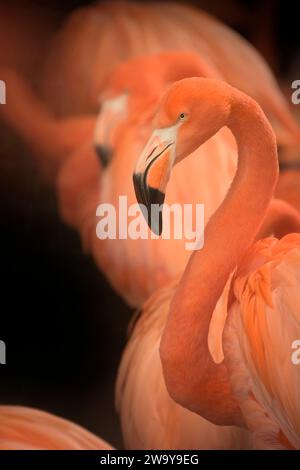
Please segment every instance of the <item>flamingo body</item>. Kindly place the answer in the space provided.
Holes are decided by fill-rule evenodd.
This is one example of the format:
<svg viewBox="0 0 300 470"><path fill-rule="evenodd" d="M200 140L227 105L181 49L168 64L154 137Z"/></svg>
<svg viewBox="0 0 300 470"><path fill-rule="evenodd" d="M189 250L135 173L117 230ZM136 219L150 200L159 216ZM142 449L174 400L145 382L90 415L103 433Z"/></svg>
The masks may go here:
<svg viewBox="0 0 300 470"><path fill-rule="evenodd" d="M0 449L5 450L104 450L112 449L111 446L101 439L79 426L71 422L48 413L34 409L17 406L0 406L0 416L1 420L0 433Z"/></svg>
<svg viewBox="0 0 300 470"><path fill-rule="evenodd" d="M249 429L253 431L255 447L263 449L278 448L300 448L300 403L299 399L300 379L300 368L292 362L292 345L295 340L300 338L300 301L299 290L300 276L299 272L300 262L300 234L290 234L279 240L270 238L259 241L248 250L232 281L232 294L234 299L230 308L225 330L224 349L226 359L230 372L231 383L246 420Z"/></svg>

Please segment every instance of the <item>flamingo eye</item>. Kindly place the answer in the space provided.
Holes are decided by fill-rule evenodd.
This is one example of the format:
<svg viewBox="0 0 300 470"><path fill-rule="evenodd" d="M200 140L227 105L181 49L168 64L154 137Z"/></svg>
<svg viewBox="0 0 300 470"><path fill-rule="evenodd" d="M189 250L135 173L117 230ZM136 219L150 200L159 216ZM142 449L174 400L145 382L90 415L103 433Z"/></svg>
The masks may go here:
<svg viewBox="0 0 300 470"><path fill-rule="evenodd" d="M185 113L181 113L179 116L179 120L182 121L184 121L186 117L186 114Z"/></svg>

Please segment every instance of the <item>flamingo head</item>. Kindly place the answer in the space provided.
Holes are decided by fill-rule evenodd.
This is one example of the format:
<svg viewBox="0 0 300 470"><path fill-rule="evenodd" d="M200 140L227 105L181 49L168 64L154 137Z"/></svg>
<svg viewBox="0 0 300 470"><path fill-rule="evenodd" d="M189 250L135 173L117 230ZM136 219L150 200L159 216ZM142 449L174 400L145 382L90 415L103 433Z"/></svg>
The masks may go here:
<svg viewBox="0 0 300 470"><path fill-rule="evenodd" d="M162 92L168 84L186 77L197 76L213 76L213 72L208 64L201 59L197 54L187 51L166 51L160 53L133 58L117 66L110 78L103 94L99 98L101 106L95 129L94 146L102 166L106 167L112 157L119 135L129 118L139 116L152 107L157 104Z"/></svg>
<svg viewBox="0 0 300 470"><path fill-rule="evenodd" d="M94 137L94 148L102 166L106 167L109 163L113 155L120 134L128 122L129 118L142 111L147 103L153 100L154 86L150 78L150 61L145 58L138 58L129 60L119 65L112 74L107 85L104 93L99 96L100 110L96 123Z"/></svg>
<svg viewBox="0 0 300 470"><path fill-rule="evenodd" d="M94 137L94 149L100 161L101 166L105 168L110 162L113 152L114 133L119 124L121 124L127 115L128 92L124 90L111 95L100 97L101 109L96 122Z"/></svg>
<svg viewBox="0 0 300 470"><path fill-rule="evenodd" d="M162 99L153 121L153 131L140 156L137 161L133 177L136 196L138 201L146 211L149 225L152 231L160 235L162 231L162 211L154 211L160 220L151 220L150 216L152 205L163 205L166 189L173 166L185 158L216 133L228 122L231 106L229 89L231 88L222 81L204 78L186 78L175 83L171 86Z"/></svg>

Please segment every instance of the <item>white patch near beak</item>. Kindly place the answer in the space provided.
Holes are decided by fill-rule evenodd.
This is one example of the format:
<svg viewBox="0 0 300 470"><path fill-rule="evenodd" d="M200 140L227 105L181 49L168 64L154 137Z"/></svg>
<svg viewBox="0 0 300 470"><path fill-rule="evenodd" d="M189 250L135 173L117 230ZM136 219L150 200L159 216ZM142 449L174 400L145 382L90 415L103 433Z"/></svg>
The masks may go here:
<svg viewBox="0 0 300 470"><path fill-rule="evenodd" d="M94 143L96 144L109 145L109 135L114 126L122 119L126 119L128 108L128 93L126 92L116 97L111 99L107 99L102 102L100 111L95 125L94 138Z"/></svg>
<svg viewBox="0 0 300 470"><path fill-rule="evenodd" d="M172 160L169 165L171 166L173 165L176 154L175 148L176 150L177 133L180 123L176 123L175 125L165 128L157 129L154 130L146 144L140 156L137 161L135 169L135 173L143 173L149 165L152 160L156 158L157 154L163 150L163 148L172 145L173 149L172 154Z"/></svg>

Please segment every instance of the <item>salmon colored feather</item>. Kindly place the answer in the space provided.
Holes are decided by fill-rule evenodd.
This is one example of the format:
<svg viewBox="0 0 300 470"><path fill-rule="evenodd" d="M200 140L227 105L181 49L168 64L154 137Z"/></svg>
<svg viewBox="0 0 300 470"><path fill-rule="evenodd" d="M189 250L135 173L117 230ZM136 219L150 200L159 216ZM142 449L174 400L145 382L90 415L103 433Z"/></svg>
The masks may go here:
<svg viewBox="0 0 300 470"><path fill-rule="evenodd" d="M34 409L17 406L0 406L0 450L108 450L113 448L103 440L95 436L90 432L71 422L48 413Z"/></svg>

